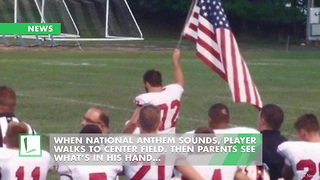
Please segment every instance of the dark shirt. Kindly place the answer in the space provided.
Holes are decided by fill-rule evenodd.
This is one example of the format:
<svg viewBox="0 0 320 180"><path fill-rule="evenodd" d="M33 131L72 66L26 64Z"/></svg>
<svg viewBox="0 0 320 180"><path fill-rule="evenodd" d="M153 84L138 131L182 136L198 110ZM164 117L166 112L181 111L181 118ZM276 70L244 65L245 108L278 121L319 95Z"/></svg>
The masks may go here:
<svg viewBox="0 0 320 180"><path fill-rule="evenodd" d="M13 113L0 113L0 117L15 117L15 114Z"/></svg>
<svg viewBox="0 0 320 180"><path fill-rule="evenodd" d="M282 143L287 140L286 138L282 136L278 130L263 130L262 132L261 130L263 142L263 163L265 163L269 168L270 179L273 180L277 180L277 179L282 177L281 172L284 165L284 158L277 153L277 147Z"/></svg>
<svg viewBox="0 0 320 180"><path fill-rule="evenodd" d="M0 113L0 147L3 147L3 133L4 135L6 131L7 130L2 127L1 128L1 124L3 123L7 123L7 124L11 121L13 117L14 117L16 116L12 113ZM4 122L1 123L1 121L5 121Z"/></svg>
<svg viewBox="0 0 320 180"><path fill-rule="evenodd" d="M8 124L12 121L21 122L15 117L14 113L0 113L0 140L0 147L3 147L3 135L5 135L7 130ZM30 128L30 132L28 132L34 134L36 133L35 131L31 126L27 124L28 128L29 130ZM5 125L3 126L1 126L1 125Z"/></svg>

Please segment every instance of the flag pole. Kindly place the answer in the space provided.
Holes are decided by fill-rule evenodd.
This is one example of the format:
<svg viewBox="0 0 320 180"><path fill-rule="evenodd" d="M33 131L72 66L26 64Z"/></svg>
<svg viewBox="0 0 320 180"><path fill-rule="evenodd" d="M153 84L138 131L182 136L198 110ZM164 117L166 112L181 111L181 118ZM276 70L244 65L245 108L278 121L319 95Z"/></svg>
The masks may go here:
<svg viewBox="0 0 320 180"><path fill-rule="evenodd" d="M188 12L188 15L184 24L183 29L180 35L180 37L178 41L177 47L175 48L179 49L180 48L183 37L183 32L188 21L190 17L195 4L196 4L197 0L192 0L192 2Z"/></svg>

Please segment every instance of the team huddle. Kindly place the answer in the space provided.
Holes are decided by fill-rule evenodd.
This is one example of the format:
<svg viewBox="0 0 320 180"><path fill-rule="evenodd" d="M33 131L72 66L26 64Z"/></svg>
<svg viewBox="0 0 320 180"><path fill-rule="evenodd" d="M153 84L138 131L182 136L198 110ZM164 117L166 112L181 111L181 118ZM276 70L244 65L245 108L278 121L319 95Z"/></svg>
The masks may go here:
<svg viewBox="0 0 320 180"><path fill-rule="evenodd" d="M226 105L219 103L213 105L209 108L207 126L199 127L185 133L190 134L207 134L211 136L215 134L240 133L261 133L263 138L262 154L264 166L198 166L185 164L149 166L151 165L98 166L54 165L49 153L43 150L42 157L19 157L19 144L18 139L20 134L36 134L35 130L28 124L15 118L16 95L13 89L6 86L0 86L0 180L46 180L48 171L57 171L60 180L104 180L117 179L122 176L132 180L163 180L167 179L182 180L199 180L203 179L210 180L223 180L236 179L243 180L256 179L260 180L267 179L275 180L282 179L320 180L320 131L319 122L314 114L304 114L298 117L294 125L299 141L289 141L281 135L279 130L284 120L284 113L279 106L272 104L264 105L259 114L257 129L246 127L230 127L231 119L229 110ZM129 120L125 124L122 133L149 134L174 134L178 124L184 122L177 122L180 110L180 100L184 90L184 78L180 63L180 50L175 49L172 57L173 63L174 83L166 86L162 86L162 78L160 72L152 69L145 72L143 79L146 92L135 98L136 109ZM109 122L110 120L106 111L97 107L91 107L85 114L81 122L82 128L79 133L107 134L110 130Z"/></svg>

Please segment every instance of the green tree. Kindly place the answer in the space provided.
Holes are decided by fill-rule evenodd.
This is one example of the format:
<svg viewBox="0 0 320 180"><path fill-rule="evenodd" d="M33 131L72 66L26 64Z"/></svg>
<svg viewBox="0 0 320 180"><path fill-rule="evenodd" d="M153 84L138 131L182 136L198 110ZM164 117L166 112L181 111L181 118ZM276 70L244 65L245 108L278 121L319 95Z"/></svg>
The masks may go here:
<svg viewBox="0 0 320 180"><path fill-rule="evenodd" d="M135 5L135 6L139 6L140 8L145 9L152 11L172 11L187 12L191 3L191 0L130 0L129 2Z"/></svg>
<svg viewBox="0 0 320 180"><path fill-rule="evenodd" d="M307 0L223 0L222 2L225 9L232 28L238 33L253 33L266 37L266 35L281 36L285 36L289 34L293 35L297 37L305 29L306 13L305 15ZM192 1L193 0L128 0L135 8L141 9L140 13L152 13L156 12L165 16L169 12L179 13L186 16ZM316 5L320 4L319 0L314 0ZM178 21L185 21L182 19Z"/></svg>

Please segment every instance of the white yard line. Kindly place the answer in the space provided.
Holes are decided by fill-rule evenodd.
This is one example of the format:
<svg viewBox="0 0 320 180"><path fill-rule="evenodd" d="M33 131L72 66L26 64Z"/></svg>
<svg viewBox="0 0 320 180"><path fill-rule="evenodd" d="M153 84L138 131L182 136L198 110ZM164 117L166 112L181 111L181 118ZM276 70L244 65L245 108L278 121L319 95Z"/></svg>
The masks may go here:
<svg viewBox="0 0 320 180"><path fill-rule="evenodd" d="M94 76L95 76L99 73L95 73L81 72L71 72L65 71L61 71L57 73L62 74L69 74L76 75L74 74L84 75L89 76L87 75ZM48 72L48 70L40 70L36 68L32 68L24 67L21 69L32 72L37 72L47 74ZM51 71L51 73L54 72L56 71Z"/></svg>
<svg viewBox="0 0 320 180"><path fill-rule="evenodd" d="M314 111L319 111L319 108L306 107L300 106L285 105L280 105L280 107L283 107L290 108L303 110Z"/></svg>
<svg viewBox="0 0 320 180"><path fill-rule="evenodd" d="M131 109L119 107L104 103L99 103L87 101L82 101L68 98L52 97L48 97L34 96L25 94L17 93L18 96L32 98L38 98L52 100L61 101L70 103L81 104L85 104L95 106L107 107L107 108L119 110L130 112L134 112L134 110L129 110Z"/></svg>
<svg viewBox="0 0 320 180"><path fill-rule="evenodd" d="M253 63L247 63L247 65L249 65L254 66L252 65L261 66L281 66L285 64L281 63L267 63L255 62Z"/></svg>
<svg viewBox="0 0 320 180"><path fill-rule="evenodd" d="M43 65L56 66L63 66L68 67L66 66L75 67L83 66L92 67L100 67L116 69L123 69L140 70L145 70L145 68L139 68L130 66L126 66L126 64L115 66L116 65L111 65L107 63L98 63L80 62L76 63L68 62L44 62Z"/></svg>

